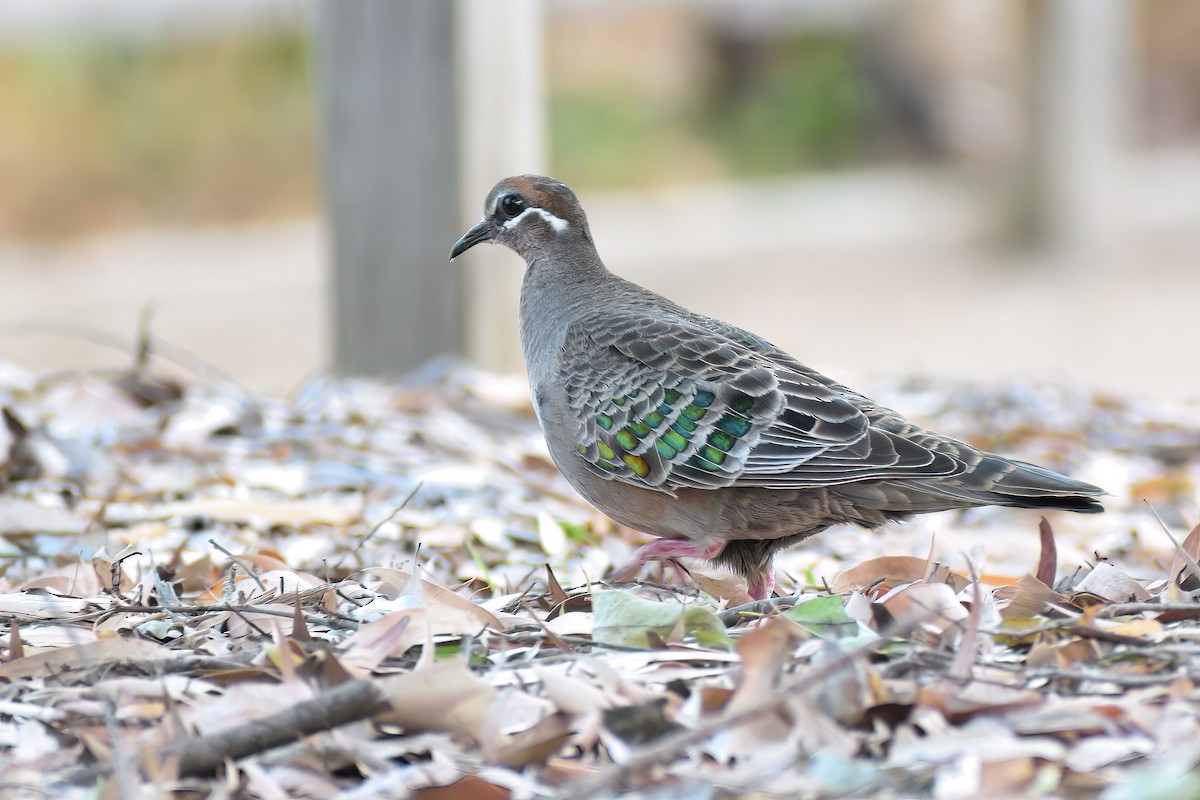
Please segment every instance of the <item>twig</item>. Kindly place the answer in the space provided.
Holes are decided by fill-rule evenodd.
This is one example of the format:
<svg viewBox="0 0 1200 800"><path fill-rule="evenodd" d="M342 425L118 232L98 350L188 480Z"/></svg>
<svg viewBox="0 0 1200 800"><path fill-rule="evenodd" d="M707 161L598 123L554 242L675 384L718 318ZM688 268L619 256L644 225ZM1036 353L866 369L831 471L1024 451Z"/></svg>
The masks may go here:
<svg viewBox="0 0 1200 800"><path fill-rule="evenodd" d="M216 540L209 538L209 544L232 560L234 564L242 568L244 572L255 581L261 592L266 592L267 588L255 572L245 563L238 557L215 541Z"/></svg>
<svg viewBox="0 0 1200 800"><path fill-rule="evenodd" d="M1186 669L1179 669L1170 674L1157 675L1135 674L1118 674L1107 672L1081 670L1053 669L1033 670L1026 675L1029 680L1040 678L1049 679L1067 679L1103 683L1111 683L1126 687L1134 687L1151 686L1174 682L1179 679L1190 677Z"/></svg>
<svg viewBox="0 0 1200 800"><path fill-rule="evenodd" d="M181 778L211 774L228 759L237 759L292 742L314 733L330 729L365 718L388 709L390 704L385 694L373 681L357 680L341 685L315 698L298 703L276 714L212 734L198 737L186 737L165 748L164 757L178 756Z"/></svg>
<svg viewBox="0 0 1200 800"><path fill-rule="evenodd" d="M395 518L398 513L403 510L423 486L423 482L419 480L405 498L390 513L371 528L366 535L361 538L349 552L344 554L334 566L334 570L340 568L345 559L355 554L366 544L370 541L383 525Z"/></svg>
<svg viewBox="0 0 1200 800"><path fill-rule="evenodd" d="M162 762L177 757L180 777L193 777L211 774L228 760L234 760L265 751L315 733L367 718L389 709L391 705L385 692L375 681L352 680L311 699L297 703L277 713L215 733L197 737L183 736L159 752ZM113 764L108 764L79 771L70 777L76 782L93 782L112 773Z"/></svg>
<svg viewBox="0 0 1200 800"><path fill-rule="evenodd" d="M1096 615L1105 618L1147 612L1191 612L1200 616L1200 603L1164 603L1142 602L1132 602L1108 605L1103 608Z"/></svg>
<svg viewBox="0 0 1200 800"><path fill-rule="evenodd" d="M718 619L727 627L735 625L745 617L752 617L765 616L778 607L786 605L795 605L802 599L803 595L798 594L786 597L776 597L753 601L729 608L717 615Z"/></svg>

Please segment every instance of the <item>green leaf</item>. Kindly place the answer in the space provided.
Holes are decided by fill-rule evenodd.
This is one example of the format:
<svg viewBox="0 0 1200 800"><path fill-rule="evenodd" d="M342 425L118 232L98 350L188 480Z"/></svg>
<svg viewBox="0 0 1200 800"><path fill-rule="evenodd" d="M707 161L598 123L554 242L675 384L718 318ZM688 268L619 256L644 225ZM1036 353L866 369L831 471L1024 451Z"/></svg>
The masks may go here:
<svg viewBox="0 0 1200 800"><path fill-rule="evenodd" d="M725 627L710 609L700 606L690 606L646 600L626 591L604 591L593 594L593 637L597 642L628 647L649 648L651 643L648 635L652 632L664 641L675 631L681 620L684 633L695 637L702 646L727 650L732 650L732 642L725 631Z"/></svg>
<svg viewBox="0 0 1200 800"><path fill-rule="evenodd" d="M564 530L569 541L578 544L595 544L590 531L588 527L565 520L559 519L556 520L560 527Z"/></svg>
<svg viewBox="0 0 1200 800"><path fill-rule="evenodd" d="M810 633L817 636L838 639L858 635L858 623L846 614L842 597L835 595L815 598L800 604L785 612L784 616L798 623Z"/></svg>
<svg viewBox="0 0 1200 800"><path fill-rule="evenodd" d="M694 637L701 646L709 648L730 651L734 649L733 641L726 632L725 626L708 607L693 605L687 607L683 617L685 633Z"/></svg>

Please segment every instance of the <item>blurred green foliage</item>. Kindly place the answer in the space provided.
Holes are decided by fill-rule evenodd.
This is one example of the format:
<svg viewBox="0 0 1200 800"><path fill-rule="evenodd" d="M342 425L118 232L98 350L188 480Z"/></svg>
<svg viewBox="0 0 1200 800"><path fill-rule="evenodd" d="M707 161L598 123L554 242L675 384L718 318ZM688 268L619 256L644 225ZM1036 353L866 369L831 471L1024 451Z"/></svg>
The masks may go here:
<svg viewBox="0 0 1200 800"><path fill-rule="evenodd" d="M700 125L706 131L732 173L740 175L776 174L780 172L837 167L851 162L873 160L867 134L872 98L857 69L854 58L854 43L850 38L825 35L791 40L768 50L734 86L718 83L704 109Z"/></svg>
<svg viewBox="0 0 1200 800"><path fill-rule="evenodd" d="M214 39L49 42L0 52L0 176L0 235L51 237L119 226L224 222L312 214L319 208L311 42L303 30L273 30ZM716 46L708 63L667 98L633 86L596 88L585 81L559 82L549 68L549 170L582 188L640 186L664 182L769 175L869 161L875 157L863 132L869 127L872 101L855 70L853 41L835 34L781 39L749 52L727 52Z"/></svg>
<svg viewBox="0 0 1200 800"><path fill-rule="evenodd" d="M299 31L275 31L215 40L51 42L0 52L0 171L7 188L0 196L0 232L36 237L82 232L114 225L236 220L310 213L316 200L314 123L312 113L311 56L306 34Z"/></svg>
<svg viewBox="0 0 1200 800"><path fill-rule="evenodd" d="M551 163L554 171L569 182L587 186L627 186L671 181L765 176L882 160L886 157L867 134L876 115L875 100L856 63L855 41L849 37L829 34L810 34L783 39L718 60L670 103L638 92L591 91L570 86L553 88L549 103Z"/></svg>

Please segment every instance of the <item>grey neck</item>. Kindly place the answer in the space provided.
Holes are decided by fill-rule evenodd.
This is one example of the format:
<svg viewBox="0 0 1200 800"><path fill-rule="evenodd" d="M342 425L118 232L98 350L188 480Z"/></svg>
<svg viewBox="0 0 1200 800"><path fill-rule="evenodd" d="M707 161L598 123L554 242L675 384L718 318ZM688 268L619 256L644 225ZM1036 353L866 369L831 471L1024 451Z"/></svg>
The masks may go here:
<svg viewBox="0 0 1200 800"><path fill-rule="evenodd" d="M594 248L589 243L584 247L578 247L569 255L541 250L525 254L527 266L522 285L520 306L521 338L526 364L532 379L539 370L539 357L549 357L560 347L570 325L595 308L604 296L602 286L618 279L607 270Z"/></svg>

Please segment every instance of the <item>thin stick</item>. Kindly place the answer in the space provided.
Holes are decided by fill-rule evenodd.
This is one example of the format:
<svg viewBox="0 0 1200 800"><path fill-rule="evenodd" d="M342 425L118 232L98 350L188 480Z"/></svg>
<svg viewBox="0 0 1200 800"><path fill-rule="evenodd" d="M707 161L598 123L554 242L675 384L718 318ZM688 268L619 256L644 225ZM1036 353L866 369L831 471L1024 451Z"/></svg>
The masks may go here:
<svg viewBox="0 0 1200 800"><path fill-rule="evenodd" d="M371 528L369 532L356 543L352 550L342 556L334 566L335 569L339 568L346 558L355 554L381 529L383 525L395 518L406 506L423 486L423 481L418 481L405 498L384 518Z"/></svg>
<svg viewBox="0 0 1200 800"><path fill-rule="evenodd" d="M265 593L267 592L267 587L250 567L238 557L222 546L213 539L209 538L209 544L232 560L238 566L242 568L244 572L254 580L260 590Z"/></svg>

